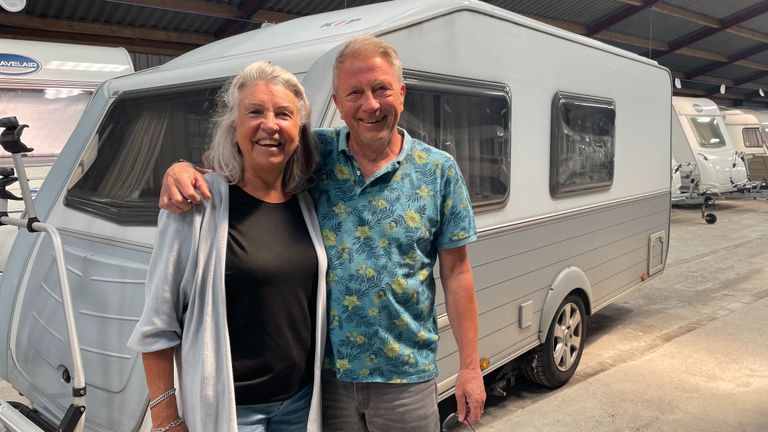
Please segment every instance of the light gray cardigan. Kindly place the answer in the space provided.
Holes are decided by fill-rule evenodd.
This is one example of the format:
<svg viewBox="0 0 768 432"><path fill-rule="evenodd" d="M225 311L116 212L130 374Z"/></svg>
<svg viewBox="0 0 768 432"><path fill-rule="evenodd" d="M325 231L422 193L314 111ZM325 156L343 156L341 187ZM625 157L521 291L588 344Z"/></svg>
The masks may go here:
<svg viewBox="0 0 768 432"><path fill-rule="evenodd" d="M149 268L146 286L146 304L141 318L128 342L129 347L141 352L150 352L175 347L176 362L182 415L190 432L237 432L236 410L230 348L228 336L224 279L228 230L229 186L225 178L215 173L205 175L213 199L187 212L181 213L160 212L156 241ZM316 432L321 431L321 369L326 329L326 301L325 288L327 261L320 228L311 198L306 192L297 195L318 259L318 263L314 377L314 387L307 431Z"/></svg>

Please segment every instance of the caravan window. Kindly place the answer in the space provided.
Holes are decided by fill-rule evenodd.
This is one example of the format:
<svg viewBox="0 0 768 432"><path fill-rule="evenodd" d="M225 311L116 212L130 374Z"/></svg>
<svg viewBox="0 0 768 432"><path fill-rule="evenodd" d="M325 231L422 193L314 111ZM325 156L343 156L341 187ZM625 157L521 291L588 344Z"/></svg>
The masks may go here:
<svg viewBox="0 0 768 432"><path fill-rule="evenodd" d="M694 117L689 117L689 122L693 130L699 146L703 148L717 148L725 146L725 140L721 131L719 118L715 116L698 116Z"/></svg>
<svg viewBox="0 0 768 432"><path fill-rule="evenodd" d="M33 158L45 158L48 164L58 155L74 129L93 93L93 89L79 88L0 88L0 118L4 117L15 116L21 124L26 124L30 126L24 133L24 143L33 148L34 152L29 155ZM0 160L7 158L10 166L10 155L0 148ZM26 164L34 163L33 159L28 159Z"/></svg>
<svg viewBox="0 0 768 432"><path fill-rule="evenodd" d="M201 162L209 137L209 127L216 95L221 85L208 85L190 89L166 89L160 92L121 96L112 107L98 130L96 139L98 143L95 155L84 158L88 166L83 167L85 172L68 191L64 201L66 205L124 225L151 225L156 223L158 211L157 203L163 175L168 166L180 157L197 163Z"/></svg>
<svg viewBox="0 0 768 432"><path fill-rule="evenodd" d="M744 143L744 147L754 148L758 148L762 147L765 143L764 143L760 128L756 127L757 128L744 128L742 131Z"/></svg>
<svg viewBox="0 0 768 432"><path fill-rule="evenodd" d="M550 192L553 197L567 196L597 189L606 189L611 186L614 172L615 135L615 120L616 114L615 103L611 100L562 92L558 92L553 99L550 153Z"/></svg>
<svg viewBox="0 0 768 432"><path fill-rule="evenodd" d="M406 71L407 94L405 100L405 108L399 123L412 137L450 153L456 160L465 178L473 205L476 210L495 206L505 201L509 193L510 140L509 121L509 101L506 87L500 84L484 83L442 76L438 77Z"/></svg>

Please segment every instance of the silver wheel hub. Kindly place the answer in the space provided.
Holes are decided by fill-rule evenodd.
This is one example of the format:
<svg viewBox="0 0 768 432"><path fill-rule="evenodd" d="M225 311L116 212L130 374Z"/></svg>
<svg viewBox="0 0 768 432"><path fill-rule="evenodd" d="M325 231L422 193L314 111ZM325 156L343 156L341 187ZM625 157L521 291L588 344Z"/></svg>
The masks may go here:
<svg viewBox="0 0 768 432"><path fill-rule="evenodd" d="M553 351L555 364L560 371L566 371L570 369L579 356L582 343L582 338L583 322L581 313L578 307L572 303L567 303L561 308L556 317L553 342Z"/></svg>

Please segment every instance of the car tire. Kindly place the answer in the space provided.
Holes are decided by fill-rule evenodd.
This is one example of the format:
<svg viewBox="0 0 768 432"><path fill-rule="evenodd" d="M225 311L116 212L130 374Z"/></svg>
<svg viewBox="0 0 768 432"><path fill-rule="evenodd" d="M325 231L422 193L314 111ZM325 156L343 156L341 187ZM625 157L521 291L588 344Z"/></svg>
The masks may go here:
<svg viewBox="0 0 768 432"><path fill-rule="evenodd" d="M552 388L557 388L567 383L574 373L578 366L584 349L587 331L587 317L584 303L579 295L571 294L563 300L550 324L545 342L532 350L526 357L522 370L524 375L533 382Z"/></svg>

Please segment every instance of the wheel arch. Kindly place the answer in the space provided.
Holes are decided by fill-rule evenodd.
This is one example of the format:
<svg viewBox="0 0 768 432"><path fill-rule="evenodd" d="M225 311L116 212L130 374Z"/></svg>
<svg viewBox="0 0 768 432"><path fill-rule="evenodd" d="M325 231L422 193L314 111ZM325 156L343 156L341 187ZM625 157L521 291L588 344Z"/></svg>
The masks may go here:
<svg viewBox="0 0 768 432"><path fill-rule="evenodd" d="M550 324L563 300L571 293L575 293L580 296L584 304L587 315L591 315L592 311L591 304L592 291L591 290L591 285L585 273L579 268L575 266L569 266L562 270L555 278L548 291L541 314L538 337L541 344L545 342Z"/></svg>

